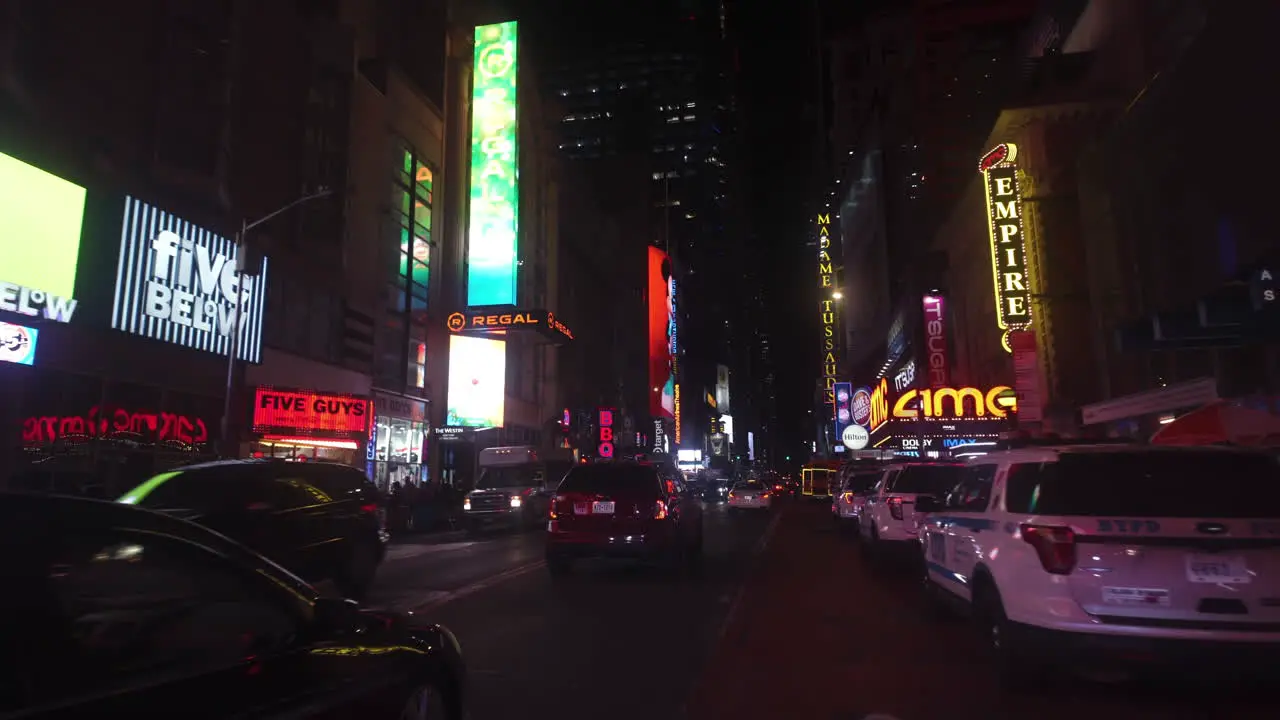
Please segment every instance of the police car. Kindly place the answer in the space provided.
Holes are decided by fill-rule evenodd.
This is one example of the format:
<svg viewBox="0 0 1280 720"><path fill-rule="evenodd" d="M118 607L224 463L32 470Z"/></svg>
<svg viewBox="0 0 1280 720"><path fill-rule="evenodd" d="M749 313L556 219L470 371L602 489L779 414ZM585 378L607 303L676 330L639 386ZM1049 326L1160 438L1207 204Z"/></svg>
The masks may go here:
<svg viewBox="0 0 1280 720"><path fill-rule="evenodd" d="M1216 659L1273 666L1280 657L1280 465L1274 457L1223 448L1164 448L1138 445L1082 444L1002 449L971 460L961 481L944 499L918 498L916 510L924 514L919 532L924 563L924 587L932 600L955 601L974 616L1003 680L1018 683L1043 679L1046 662L1092 668L1164 663L1193 658L1207 667Z"/></svg>

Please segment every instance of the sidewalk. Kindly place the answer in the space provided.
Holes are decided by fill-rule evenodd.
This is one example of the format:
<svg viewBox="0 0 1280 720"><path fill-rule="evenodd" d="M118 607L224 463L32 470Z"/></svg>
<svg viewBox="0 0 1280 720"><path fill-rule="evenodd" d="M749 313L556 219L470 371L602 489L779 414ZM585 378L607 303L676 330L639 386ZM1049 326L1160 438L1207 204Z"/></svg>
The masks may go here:
<svg viewBox="0 0 1280 720"><path fill-rule="evenodd" d="M902 590L911 583L905 578L882 582L866 568L857 544L835 532L826 507L802 501L783 507L777 529L729 616L722 638L687 706L689 720L775 720L782 718L813 720L856 720L878 712L906 719L936 716L921 714L932 695L935 704L939 691L956 696L962 712L950 718L969 717L963 709L976 684L983 685L981 675L964 666L940 668L937 659L906 657L937 632L936 642L943 648L951 632L928 627L911 605L915 598Z"/></svg>

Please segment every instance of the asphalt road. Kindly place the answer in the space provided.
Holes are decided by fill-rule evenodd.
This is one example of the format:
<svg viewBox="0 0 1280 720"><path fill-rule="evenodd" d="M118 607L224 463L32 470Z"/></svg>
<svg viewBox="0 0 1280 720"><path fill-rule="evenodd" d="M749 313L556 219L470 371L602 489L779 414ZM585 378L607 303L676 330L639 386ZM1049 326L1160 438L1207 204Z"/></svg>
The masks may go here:
<svg viewBox="0 0 1280 720"><path fill-rule="evenodd" d="M922 605L910 570L872 566L852 539L833 531L825 506L797 500L769 513L730 517L723 506L707 508L705 562L701 573L686 578L628 565L583 566L572 577L552 582L541 562L542 538L536 533L397 546L383 570L372 603L411 611L450 627L460 638L470 666L474 720L527 717L755 720L779 718L851 720L882 712L903 720L992 720L1005 718L1163 720L1280 718L1280 690L1180 677L1140 682L1095 682L1062 674L1056 687L1030 697L1000 692L971 627L964 620L933 617Z"/></svg>
<svg viewBox="0 0 1280 720"><path fill-rule="evenodd" d="M553 581L542 564L543 543L540 532L393 545L368 604L409 611L450 628L460 638L471 673L472 720L555 717L559 720L611 718L615 720L679 718L708 656L716 647L725 619L765 538L771 515L766 511L730 515L723 505L709 505L704 510L704 560L699 571L686 575L625 563L579 562L574 575Z"/></svg>

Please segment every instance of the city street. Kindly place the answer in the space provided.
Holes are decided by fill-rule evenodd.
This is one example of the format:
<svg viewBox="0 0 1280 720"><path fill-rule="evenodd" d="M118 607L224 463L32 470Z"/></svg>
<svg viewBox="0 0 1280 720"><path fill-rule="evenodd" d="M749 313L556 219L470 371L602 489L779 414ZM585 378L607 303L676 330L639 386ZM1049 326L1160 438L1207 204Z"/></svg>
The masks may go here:
<svg viewBox="0 0 1280 720"><path fill-rule="evenodd" d="M536 534L397 545L380 578L380 591L370 604L414 610L455 630L463 645L472 672L473 718L548 717L691 718L855 720L876 711L907 720L1012 718L1236 719L1280 717L1280 705L1259 688L1187 683L1095 683L1063 677L1059 686L1038 696L1012 697L998 691L970 627L961 620L934 619L922 611L910 572L870 568L856 543L833 530L824 504L794 501L772 513L730 517L722 504L706 512L706 562L699 576L676 578L658 571L624 566L584 567L570 579L553 582L541 564L541 538Z"/></svg>

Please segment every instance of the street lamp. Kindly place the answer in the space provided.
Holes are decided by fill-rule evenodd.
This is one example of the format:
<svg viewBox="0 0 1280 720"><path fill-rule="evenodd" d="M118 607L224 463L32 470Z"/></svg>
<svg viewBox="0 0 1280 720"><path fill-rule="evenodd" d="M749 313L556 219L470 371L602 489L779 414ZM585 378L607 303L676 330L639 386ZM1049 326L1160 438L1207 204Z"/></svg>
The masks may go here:
<svg viewBox="0 0 1280 720"><path fill-rule="evenodd" d="M839 300L843 298L842 291L837 290L832 293L832 299Z"/></svg>
<svg viewBox="0 0 1280 720"><path fill-rule="evenodd" d="M221 438L224 445L223 453L224 457L233 457L238 455L239 439L231 437L232 400L233 396L235 371L237 366L240 334L240 309L244 299L245 288L242 281L246 274L246 239L248 231L301 204L332 195L334 191L322 186L317 192L303 196L252 222L242 221L242 227L235 239L237 272L239 276L236 293L230 318L232 332L229 345L223 414L221 420Z"/></svg>

